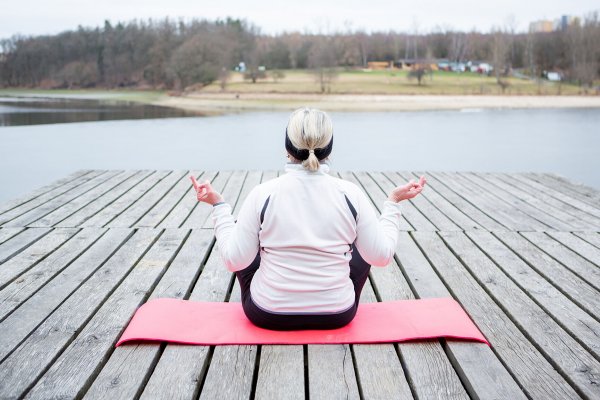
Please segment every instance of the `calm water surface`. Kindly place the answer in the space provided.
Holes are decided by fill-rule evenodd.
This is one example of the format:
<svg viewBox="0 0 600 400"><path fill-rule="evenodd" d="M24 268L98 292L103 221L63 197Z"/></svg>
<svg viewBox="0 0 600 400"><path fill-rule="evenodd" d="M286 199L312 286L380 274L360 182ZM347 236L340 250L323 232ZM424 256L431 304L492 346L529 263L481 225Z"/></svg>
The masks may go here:
<svg viewBox="0 0 600 400"><path fill-rule="evenodd" d="M106 100L101 102L93 99L79 98L72 98L68 99L53 97L46 98L42 97L18 97L0 96L0 126L15 126L94 121L159 118L192 116L198 114L177 109L136 103L130 103Z"/></svg>
<svg viewBox="0 0 600 400"><path fill-rule="evenodd" d="M600 189L600 109L574 110L494 110L358 113L331 113L334 125L335 144L332 156L332 168L336 170L424 170L520 172L524 171L553 172ZM0 202L19 196L79 169L197 169L225 170L240 169L281 169L285 163L284 134L289 112L256 112L213 117L197 117L106 121L5 127L0 129Z"/></svg>

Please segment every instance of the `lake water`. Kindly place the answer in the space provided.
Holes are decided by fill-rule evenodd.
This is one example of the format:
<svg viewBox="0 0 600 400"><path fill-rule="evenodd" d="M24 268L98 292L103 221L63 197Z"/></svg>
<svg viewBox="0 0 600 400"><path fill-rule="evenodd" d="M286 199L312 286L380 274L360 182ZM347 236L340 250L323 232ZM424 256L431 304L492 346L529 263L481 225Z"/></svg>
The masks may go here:
<svg viewBox="0 0 600 400"><path fill-rule="evenodd" d="M0 127L7 126L36 125L44 124L133 119L159 118L192 116L198 114L177 109L140 104L106 100L100 101L83 97L70 98L48 97L18 97L0 96Z"/></svg>
<svg viewBox="0 0 600 400"><path fill-rule="evenodd" d="M334 124L335 145L332 155L332 169L339 170L442 170L446 171L553 172L600 189L600 109L546 109L541 110L477 110L408 112L330 113ZM79 169L201 169L221 170L244 169L281 169L285 163L284 134L289 112L255 112L219 116L105 121L6 127L0 129L0 202L19 196Z"/></svg>

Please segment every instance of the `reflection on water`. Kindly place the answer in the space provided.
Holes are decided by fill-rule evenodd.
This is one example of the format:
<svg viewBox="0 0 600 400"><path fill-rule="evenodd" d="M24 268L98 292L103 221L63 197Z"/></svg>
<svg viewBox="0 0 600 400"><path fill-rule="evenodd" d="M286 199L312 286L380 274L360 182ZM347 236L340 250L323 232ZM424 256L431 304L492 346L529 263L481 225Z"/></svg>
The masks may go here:
<svg viewBox="0 0 600 400"><path fill-rule="evenodd" d="M0 126L15 126L97 121L182 117L191 116L198 116L198 114L177 109L127 102L85 99L71 99L31 97L10 97L0 97Z"/></svg>
<svg viewBox="0 0 600 400"><path fill-rule="evenodd" d="M336 138L331 163L333 170L402 171L426 171L554 172L576 181L600 188L600 109L546 109L542 110L484 110L477 112L442 111L406 112L331 113ZM237 169L262 170L281 169L285 162L284 133L290 112L253 112L200 118L172 118L5 127L0 129L0 202L21 195L79 169L170 169L228 170Z"/></svg>

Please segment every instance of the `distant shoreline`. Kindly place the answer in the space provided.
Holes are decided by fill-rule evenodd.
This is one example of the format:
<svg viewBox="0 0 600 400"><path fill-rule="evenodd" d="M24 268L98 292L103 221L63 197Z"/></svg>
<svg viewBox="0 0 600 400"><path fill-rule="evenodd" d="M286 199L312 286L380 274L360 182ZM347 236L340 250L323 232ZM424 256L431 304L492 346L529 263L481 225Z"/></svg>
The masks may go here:
<svg viewBox="0 0 600 400"><path fill-rule="evenodd" d="M222 92L192 92L179 95L171 95L163 91L125 90L46 90L24 89L0 89L0 96L46 97L70 99L90 99L104 101L127 101L198 112L204 115L220 115L234 113L260 111L290 111L303 106L312 107L334 112L372 112L462 110L469 111L481 109L539 109L600 108L600 96L588 95L518 95L436 94L342 94L294 93L236 92L232 91Z"/></svg>
<svg viewBox="0 0 600 400"><path fill-rule="evenodd" d="M151 103L155 105L173 107L193 111L200 111L212 114L223 114L235 112L262 111L289 111L304 106L319 108L327 111L348 112L408 111L448 110L505 109L577 108L600 108L600 96L552 96L510 95L384 95L362 94L331 94L327 95L287 93L241 93L237 98L235 93L193 93L188 95L164 97Z"/></svg>

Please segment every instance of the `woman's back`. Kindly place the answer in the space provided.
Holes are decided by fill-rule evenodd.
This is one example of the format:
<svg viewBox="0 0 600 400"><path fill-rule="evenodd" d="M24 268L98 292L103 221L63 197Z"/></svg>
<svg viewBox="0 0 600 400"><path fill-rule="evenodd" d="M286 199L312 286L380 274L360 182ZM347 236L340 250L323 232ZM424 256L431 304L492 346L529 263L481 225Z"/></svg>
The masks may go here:
<svg viewBox="0 0 600 400"><path fill-rule="evenodd" d="M346 200L347 196L355 197L354 193L348 194L347 183L327 175L325 165L316 173L308 172L300 165L288 164L285 175L257 187L258 205L267 203L259 235L261 264L252 282L252 297L257 305L269 310L279 312L338 312L351 307L354 301L353 285L349 278L349 261L351 257L351 249L356 237L356 221Z"/></svg>
<svg viewBox="0 0 600 400"><path fill-rule="evenodd" d="M417 195L425 183L425 177L394 189L384 203L379 218L367 197L357 185L329 176L326 162L332 150L333 140L332 123L325 112L303 108L293 112L286 128L285 145L290 162L286 166L286 174L256 187L249 193L241 208L236 223L232 215L232 208L208 182L200 184L192 177L198 200L213 205L213 218L219 251L227 268L235 273L241 287L243 308L246 315L256 325L272 329L327 329L345 325L354 318L363 286L366 282L371 265L384 266L392 259L397 241L400 217L399 202Z"/></svg>

